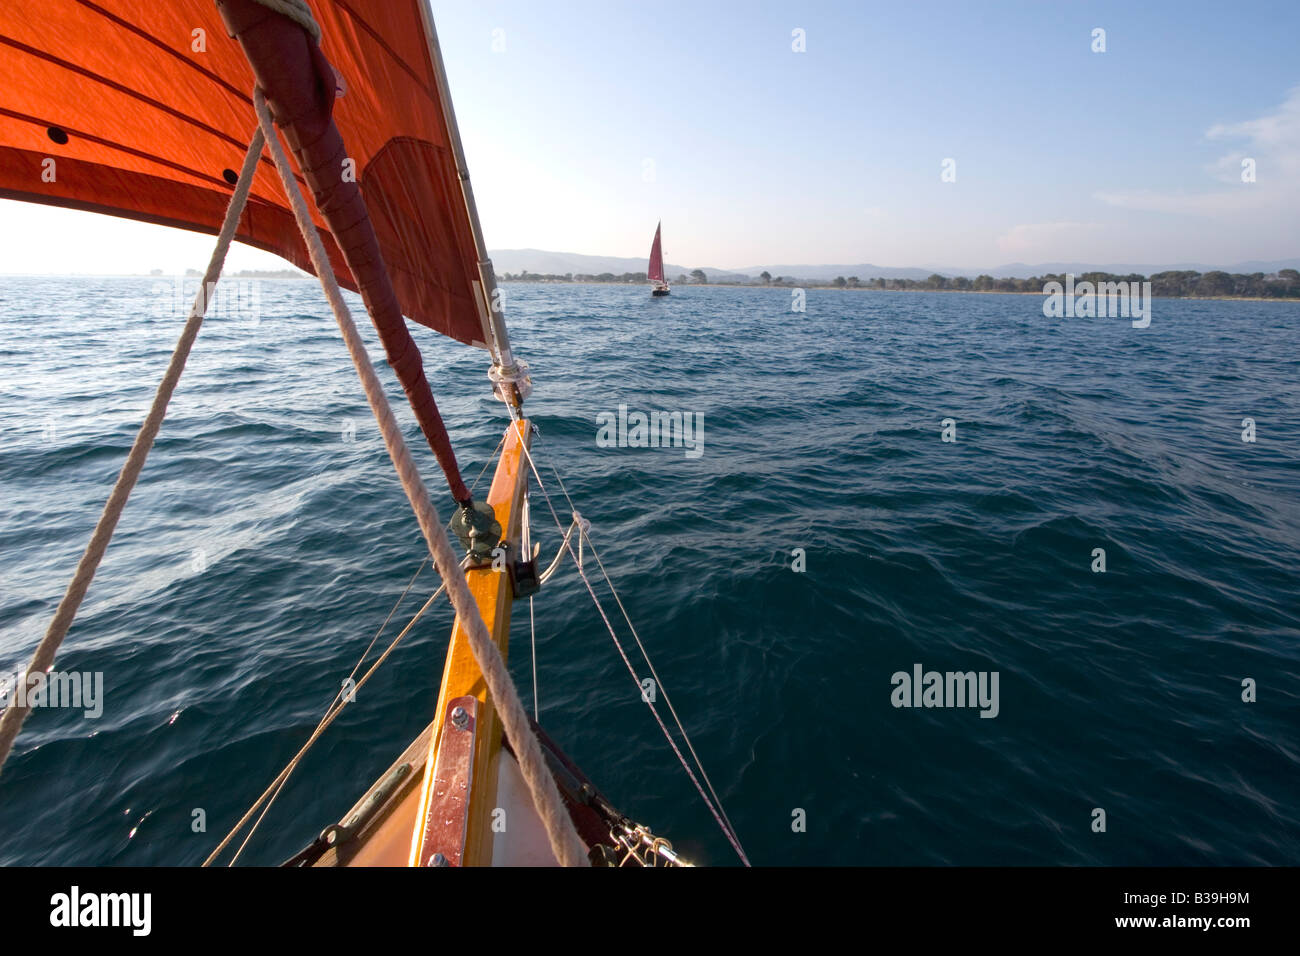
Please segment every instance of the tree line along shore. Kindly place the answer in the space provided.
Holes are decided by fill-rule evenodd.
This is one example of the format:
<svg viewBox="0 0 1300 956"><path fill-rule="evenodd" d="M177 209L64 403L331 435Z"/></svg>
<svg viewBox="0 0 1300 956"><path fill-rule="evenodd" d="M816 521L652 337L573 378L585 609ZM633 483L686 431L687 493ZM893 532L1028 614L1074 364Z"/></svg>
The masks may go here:
<svg viewBox="0 0 1300 956"><path fill-rule="evenodd" d="M986 274L975 277L932 275L924 279L837 277L833 279L803 279L762 273L757 279L719 278L710 280L703 270L698 269L689 274L679 274L675 280L678 285L715 285L752 287L867 289L885 291L931 291L1042 294L1045 285L1050 282L1066 283L1066 275L1054 274L1024 278L995 278ZM1282 269L1275 273L1244 274L1213 271L1170 270L1149 275L1086 272L1074 276L1075 283L1151 283L1152 296L1172 298L1300 299L1300 270ZM524 271L519 273L504 273L499 278L504 281L565 283L650 284L645 273L541 274Z"/></svg>

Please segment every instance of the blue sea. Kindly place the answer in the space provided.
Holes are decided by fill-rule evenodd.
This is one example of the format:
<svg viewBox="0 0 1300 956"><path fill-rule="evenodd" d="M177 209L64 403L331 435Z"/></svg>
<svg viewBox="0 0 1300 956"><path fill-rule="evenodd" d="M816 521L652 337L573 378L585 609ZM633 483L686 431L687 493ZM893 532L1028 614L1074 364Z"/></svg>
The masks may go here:
<svg viewBox="0 0 1300 956"><path fill-rule="evenodd" d="M563 522L570 516L551 468L563 478L750 857L757 865L1300 864L1300 305L1273 302L1156 300L1147 330L1120 319L1045 319L1039 296L810 290L799 313L788 289L683 286L656 300L644 286L506 285L515 347L532 364L538 464ZM318 285L261 279L242 288L256 308L219 310L204 327L159 439L55 669L104 674L103 716L36 709L0 779L0 864L195 865L303 743L423 562L422 542ZM160 279L0 277L0 673L21 669L49 622L162 373L184 317L182 300ZM573 568L567 564L534 600L540 722L619 808L702 865L738 862L660 732ZM278 864L336 821L432 718L451 620L440 602L303 761L239 861ZM416 329L429 376L468 481L488 466L507 419L489 393L485 354ZM620 408L703 416L703 453L598 444L597 418ZM997 675L997 708L927 706L898 690L915 670ZM444 517L451 502L368 324L363 330ZM526 705L534 699L527 602L517 602L510 665ZM376 646L384 647L437 584L424 569ZM543 498L534 493L533 532L548 559L560 540Z"/></svg>

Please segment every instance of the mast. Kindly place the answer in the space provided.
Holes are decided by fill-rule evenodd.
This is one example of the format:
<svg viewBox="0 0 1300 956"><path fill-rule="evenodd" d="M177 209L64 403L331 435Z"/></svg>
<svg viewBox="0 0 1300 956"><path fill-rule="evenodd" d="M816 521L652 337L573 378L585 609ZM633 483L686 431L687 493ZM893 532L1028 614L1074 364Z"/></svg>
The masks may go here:
<svg viewBox="0 0 1300 956"><path fill-rule="evenodd" d="M661 280L665 289L669 288L666 269L664 262L661 239L660 238L659 251ZM661 236L661 220L657 227L657 236Z"/></svg>
<svg viewBox="0 0 1300 956"><path fill-rule="evenodd" d="M516 362L511 347L496 277L484 239L448 83L436 29L427 0L418 4L424 25L440 103L446 126L478 259L477 266L480 277L479 313L494 364L492 381L515 385L513 390L501 388L501 397L517 408L531 389L526 363Z"/></svg>

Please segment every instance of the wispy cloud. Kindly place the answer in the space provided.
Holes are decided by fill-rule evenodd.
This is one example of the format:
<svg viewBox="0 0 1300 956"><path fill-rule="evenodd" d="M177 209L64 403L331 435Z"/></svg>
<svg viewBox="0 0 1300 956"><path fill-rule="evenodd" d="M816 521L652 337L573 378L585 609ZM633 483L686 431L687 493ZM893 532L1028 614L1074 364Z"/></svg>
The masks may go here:
<svg viewBox="0 0 1300 956"><path fill-rule="evenodd" d="M1109 205L1127 209L1219 218L1264 210L1300 213L1300 87L1295 87L1275 111L1255 119L1211 126L1205 133L1206 139L1234 143L1233 148L1208 166L1206 171L1214 179L1229 187L1205 192L1143 190L1097 192L1094 197ZM1243 160L1254 160L1256 181L1242 182Z"/></svg>
<svg viewBox="0 0 1300 956"><path fill-rule="evenodd" d="M1112 206L1134 210L1209 217L1260 210L1274 204L1277 199L1266 194L1273 191L1257 189L1248 192L1246 183L1233 190L1208 193L1166 192L1147 190L1096 193L1094 197ZM1240 162L1236 168L1240 173Z"/></svg>

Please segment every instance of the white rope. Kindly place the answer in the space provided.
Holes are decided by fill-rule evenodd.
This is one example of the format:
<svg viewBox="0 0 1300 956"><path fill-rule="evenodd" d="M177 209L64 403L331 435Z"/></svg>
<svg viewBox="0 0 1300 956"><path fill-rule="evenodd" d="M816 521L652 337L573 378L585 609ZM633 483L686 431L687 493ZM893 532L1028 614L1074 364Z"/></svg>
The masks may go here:
<svg viewBox="0 0 1300 956"><path fill-rule="evenodd" d="M711 801L677 745L653 702L643 695L645 701L674 753L723 833L745 866L751 865L730 822L722 808L722 804L710 782L709 789L715 799ZM565 534L563 546L567 547L573 556L580 577L587 589L600 616L604 622L616 648L636 684L640 687L640 679L631 663L584 570L580 560L569 542L570 534ZM532 472L551 512L557 528L562 531L563 527L531 454L524 445L524 452ZM655 679L656 684L668 703L668 698L662 682L659 678L624 608L623 613ZM685 730L669 701L669 708L702 776L708 779ZM584 538L588 538L587 531L590 524L574 510L574 524L580 530L579 547ZM622 603L602 565L601 570L607 584L622 609ZM564 494L571 507L573 503L565 490ZM511 413L513 420L515 414L512 408Z"/></svg>
<svg viewBox="0 0 1300 956"><path fill-rule="evenodd" d="M579 530L584 519L575 511L573 521L563 537L555 557L547 568L539 577L539 584L546 584L558 570L564 556L568 552L570 540L575 531Z"/></svg>
<svg viewBox="0 0 1300 956"><path fill-rule="evenodd" d="M347 306L320 237L275 131L266 100L260 89L255 91L254 102L263 130L315 268L350 353L395 468L422 531L435 566L447 586L448 593L501 720L504 733L514 748L519 766L557 861L566 866L588 866L586 851L563 804L560 794L500 653L487 630L466 579L435 510ZM518 438L526 452L525 435Z"/></svg>
<svg viewBox="0 0 1300 956"><path fill-rule="evenodd" d="M263 133L260 126L253 134L200 288L149 411L141 426L63 598L23 677L25 687L30 675L49 671L88 590L155 440L202 323L252 186L257 163L263 149ZM0 717L0 766L1 770L30 709L30 704L24 695L16 695L16 699Z"/></svg>

